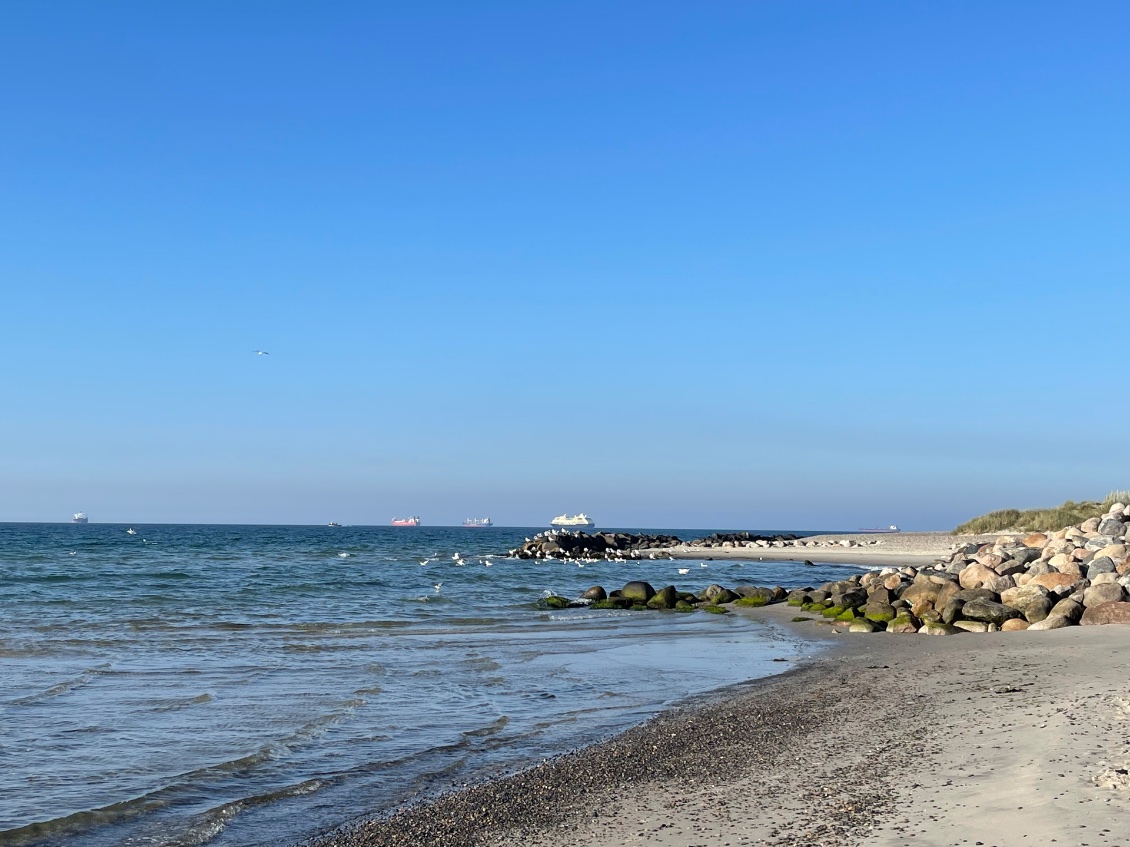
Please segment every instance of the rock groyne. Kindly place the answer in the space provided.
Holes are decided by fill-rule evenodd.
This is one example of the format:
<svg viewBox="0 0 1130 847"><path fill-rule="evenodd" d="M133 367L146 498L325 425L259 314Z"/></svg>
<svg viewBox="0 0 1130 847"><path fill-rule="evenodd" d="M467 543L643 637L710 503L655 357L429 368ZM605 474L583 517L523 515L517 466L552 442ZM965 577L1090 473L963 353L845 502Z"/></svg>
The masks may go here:
<svg viewBox="0 0 1130 847"><path fill-rule="evenodd" d="M1056 629L1075 625L1130 624L1130 507L1116 502L1106 514L1053 533L1005 534L987 543L959 545L953 553L928 567L886 568L853 575L843 580L789 590L779 587L737 586L731 590L715 584L700 593L679 591L674 585L657 589L646 582L634 581L611 593L596 585L577 600L558 597L541 598L540 605L556 608L580 604L604 608L692 611L698 608L724 612L729 604L756 606L783 601L808 613L816 613L853 632L916 633L934 635L1000 631ZM592 537L624 536L604 549L628 558L645 558L649 549L670 546L670 536L636 536L603 532L594 536L569 533L569 547L549 537L534 539L515 553L523 558L565 558L594 554ZM713 543L734 543L738 540L714 538Z"/></svg>

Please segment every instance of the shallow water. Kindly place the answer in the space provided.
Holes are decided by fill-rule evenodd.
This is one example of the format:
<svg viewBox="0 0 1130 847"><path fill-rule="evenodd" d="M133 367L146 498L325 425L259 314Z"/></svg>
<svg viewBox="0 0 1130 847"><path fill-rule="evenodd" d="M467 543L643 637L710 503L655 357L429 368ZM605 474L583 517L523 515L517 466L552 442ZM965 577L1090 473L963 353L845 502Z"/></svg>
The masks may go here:
<svg viewBox="0 0 1130 847"><path fill-rule="evenodd" d="M137 536L116 525L0 524L0 845L226 845L288 844L430 791L527 764L625 728L677 699L788 667L774 662L808 647L739 615L635 613L581 609L541 611L535 603L547 590L573 597L595 583L611 588L635 577L697 591L709 584L812 584L841 576L851 568L772 562L533 563L498 556L534 530L358 527L138 526Z"/></svg>

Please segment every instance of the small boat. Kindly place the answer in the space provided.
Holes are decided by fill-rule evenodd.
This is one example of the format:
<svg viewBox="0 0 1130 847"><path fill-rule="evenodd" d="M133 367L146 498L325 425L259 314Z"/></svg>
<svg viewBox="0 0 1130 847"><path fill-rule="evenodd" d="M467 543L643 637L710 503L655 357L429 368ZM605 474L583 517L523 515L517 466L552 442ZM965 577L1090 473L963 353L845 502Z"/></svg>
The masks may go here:
<svg viewBox="0 0 1130 847"><path fill-rule="evenodd" d="M551 525L557 527L594 527L596 523L584 513L580 513L573 516L569 516L565 514L554 517L550 522Z"/></svg>
<svg viewBox="0 0 1130 847"><path fill-rule="evenodd" d="M127 534L131 535L135 535L138 534L136 530L132 527L126 530Z"/></svg>
<svg viewBox="0 0 1130 847"><path fill-rule="evenodd" d="M331 521L326 525L329 527L340 527L343 525L339 523Z"/></svg>
<svg viewBox="0 0 1130 847"><path fill-rule="evenodd" d="M413 516L408 518L393 518L391 522L391 526L406 527L419 527L421 523L419 516Z"/></svg>
<svg viewBox="0 0 1130 847"><path fill-rule="evenodd" d="M901 531L897 525L893 524L886 528L862 528L856 531L859 533L878 534L897 533Z"/></svg>
<svg viewBox="0 0 1130 847"><path fill-rule="evenodd" d="M77 524L84 524L88 523L88 518L86 514L82 512L74 514L71 520L72 523Z"/></svg>
<svg viewBox="0 0 1130 847"><path fill-rule="evenodd" d="M490 527L494 525L488 516L487 518L469 518L465 519L462 525L465 527L473 527L477 528L484 527Z"/></svg>

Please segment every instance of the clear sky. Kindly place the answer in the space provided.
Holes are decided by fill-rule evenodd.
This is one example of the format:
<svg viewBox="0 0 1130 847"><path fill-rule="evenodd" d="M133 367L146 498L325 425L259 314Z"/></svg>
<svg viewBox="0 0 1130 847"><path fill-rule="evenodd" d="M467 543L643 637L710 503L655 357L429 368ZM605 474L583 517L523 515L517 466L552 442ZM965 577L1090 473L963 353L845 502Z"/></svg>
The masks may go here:
<svg viewBox="0 0 1130 847"><path fill-rule="evenodd" d="M1121 2L338 2L11 2L0 13L0 520L64 520L81 508L96 521L385 523L394 515L419 514L429 525L488 515L500 524L535 525L562 511L589 511L601 525L762 528L850 528L895 522L907 528L943 528L992 507L1046 505L1130 486L1126 447L1130 220L1130 6Z"/></svg>

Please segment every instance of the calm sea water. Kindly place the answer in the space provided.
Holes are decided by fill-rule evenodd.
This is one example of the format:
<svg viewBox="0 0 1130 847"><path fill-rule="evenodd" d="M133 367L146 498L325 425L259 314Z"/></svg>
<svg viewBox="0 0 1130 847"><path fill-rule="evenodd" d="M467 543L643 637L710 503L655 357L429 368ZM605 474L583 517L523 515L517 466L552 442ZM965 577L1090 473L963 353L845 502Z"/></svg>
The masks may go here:
<svg viewBox="0 0 1130 847"><path fill-rule="evenodd" d="M737 615L635 613L581 609L541 611L535 603L547 590L573 597L594 583L616 588L635 577L696 591L711 583L806 584L842 577L845 568L782 563L690 562L589 563L525 562L498 556L534 530L513 529L139 525L135 536L119 525L0 524L0 845L154 846L289 844L436 789L509 770L621 730L681 698L788 667L772 662L808 648L767 627Z"/></svg>

